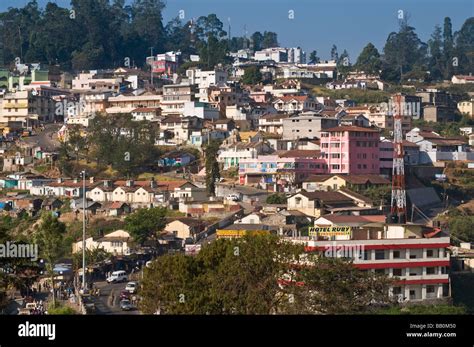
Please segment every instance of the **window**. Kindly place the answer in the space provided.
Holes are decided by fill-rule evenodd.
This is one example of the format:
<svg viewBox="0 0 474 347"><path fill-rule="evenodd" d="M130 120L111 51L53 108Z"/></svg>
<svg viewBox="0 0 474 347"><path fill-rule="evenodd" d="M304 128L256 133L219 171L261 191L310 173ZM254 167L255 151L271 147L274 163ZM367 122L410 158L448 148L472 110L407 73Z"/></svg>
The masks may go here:
<svg viewBox="0 0 474 347"><path fill-rule="evenodd" d="M375 253L375 258L376 260L380 260L385 259L385 251L383 250L376 250Z"/></svg>
<svg viewBox="0 0 474 347"><path fill-rule="evenodd" d="M385 274L385 269L377 269L376 268L375 273L381 275Z"/></svg>
<svg viewBox="0 0 474 347"><path fill-rule="evenodd" d="M393 294L396 295L400 295L402 292L401 287L393 287Z"/></svg>
<svg viewBox="0 0 474 347"><path fill-rule="evenodd" d="M432 285L427 285L426 288L426 293L433 293L431 294L435 293L435 287Z"/></svg>
<svg viewBox="0 0 474 347"><path fill-rule="evenodd" d="M427 250L427 257L430 258L434 257L434 253L433 250Z"/></svg>
<svg viewBox="0 0 474 347"><path fill-rule="evenodd" d="M400 277L402 276L402 269L393 269L393 276Z"/></svg>
<svg viewBox="0 0 474 347"><path fill-rule="evenodd" d="M426 274L429 275L434 275L435 273L436 268L434 267L427 267L426 270Z"/></svg>
<svg viewBox="0 0 474 347"><path fill-rule="evenodd" d="M399 259L400 257L400 251L393 251L393 258L395 259Z"/></svg>

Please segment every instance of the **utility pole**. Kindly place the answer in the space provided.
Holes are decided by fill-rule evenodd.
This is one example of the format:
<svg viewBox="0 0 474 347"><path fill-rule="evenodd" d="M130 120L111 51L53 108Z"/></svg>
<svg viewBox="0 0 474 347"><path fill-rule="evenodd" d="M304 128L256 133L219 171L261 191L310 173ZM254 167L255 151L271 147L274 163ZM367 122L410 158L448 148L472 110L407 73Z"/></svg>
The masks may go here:
<svg viewBox="0 0 474 347"><path fill-rule="evenodd" d="M83 228L82 257L82 287L83 293L85 293L86 285L86 263L85 259L86 239L86 207L86 186L85 181L86 173L84 169L81 173L82 173L83 177Z"/></svg>

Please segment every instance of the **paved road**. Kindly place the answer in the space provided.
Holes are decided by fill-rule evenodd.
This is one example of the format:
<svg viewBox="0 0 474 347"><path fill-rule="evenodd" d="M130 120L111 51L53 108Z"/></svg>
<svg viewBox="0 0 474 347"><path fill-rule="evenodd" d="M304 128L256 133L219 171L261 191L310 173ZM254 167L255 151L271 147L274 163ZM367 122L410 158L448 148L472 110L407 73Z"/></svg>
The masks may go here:
<svg viewBox="0 0 474 347"><path fill-rule="evenodd" d="M37 135L22 138L26 143L33 144L40 146L43 150L48 151L53 151L59 148L60 144L57 138L57 132L63 124L46 124L44 131L39 132Z"/></svg>
<svg viewBox="0 0 474 347"><path fill-rule="evenodd" d="M126 283L109 284L104 281L94 283L94 288L99 288L101 295L98 297L92 297L91 300L95 304L96 310L96 314L103 315L137 315L141 313L137 310L127 311L122 311L119 305L120 301L119 297L121 291L125 289ZM112 295L114 299L112 303Z"/></svg>

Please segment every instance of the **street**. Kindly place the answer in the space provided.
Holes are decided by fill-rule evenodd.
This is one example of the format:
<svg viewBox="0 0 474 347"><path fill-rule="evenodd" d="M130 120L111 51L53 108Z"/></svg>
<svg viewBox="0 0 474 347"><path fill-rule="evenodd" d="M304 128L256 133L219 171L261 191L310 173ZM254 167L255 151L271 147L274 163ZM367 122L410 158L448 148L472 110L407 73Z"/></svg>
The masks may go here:
<svg viewBox="0 0 474 347"><path fill-rule="evenodd" d="M35 144L39 146L46 151L52 151L56 150L59 146L59 142L57 140L56 132L59 130L62 124L46 124L44 127L45 129L36 135L28 137L21 138L27 143L31 144Z"/></svg>
<svg viewBox="0 0 474 347"><path fill-rule="evenodd" d="M141 313L137 309L129 311L122 311L120 308L120 292L125 289L127 282L121 283L109 284L105 281L101 281L99 282L94 282L94 288L100 289L100 297L91 296L91 301L95 304L96 310L96 314L101 315L137 315ZM113 302L111 303L112 299L113 295Z"/></svg>

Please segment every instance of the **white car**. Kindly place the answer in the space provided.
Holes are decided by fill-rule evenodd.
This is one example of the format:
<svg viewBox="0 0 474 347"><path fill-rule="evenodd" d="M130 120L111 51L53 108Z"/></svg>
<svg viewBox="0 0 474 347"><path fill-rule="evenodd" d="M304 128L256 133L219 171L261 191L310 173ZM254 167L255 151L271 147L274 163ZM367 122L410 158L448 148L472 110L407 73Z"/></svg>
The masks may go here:
<svg viewBox="0 0 474 347"><path fill-rule="evenodd" d="M131 282L127 283L127 284L125 288L125 290L132 294L135 294L137 290L138 286L137 282Z"/></svg>
<svg viewBox="0 0 474 347"><path fill-rule="evenodd" d="M239 201L240 199L238 195L236 194L230 194L225 197L229 200L234 201Z"/></svg>
<svg viewBox="0 0 474 347"><path fill-rule="evenodd" d="M111 276L110 276L106 279L107 283L114 283L123 282L127 281L127 275L125 271L123 270L118 270L120 271L116 271L112 272Z"/></svg>

